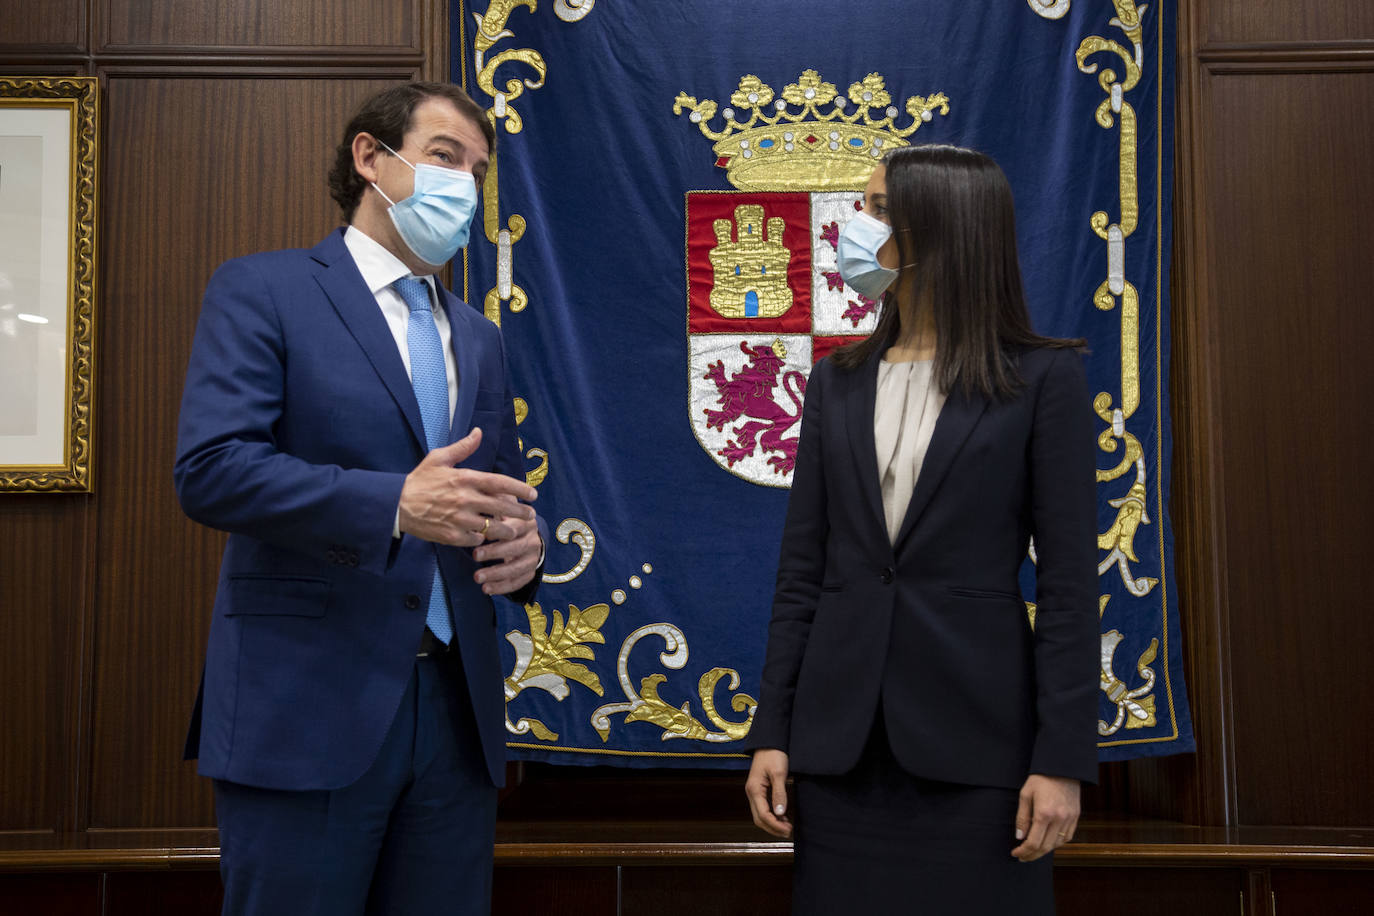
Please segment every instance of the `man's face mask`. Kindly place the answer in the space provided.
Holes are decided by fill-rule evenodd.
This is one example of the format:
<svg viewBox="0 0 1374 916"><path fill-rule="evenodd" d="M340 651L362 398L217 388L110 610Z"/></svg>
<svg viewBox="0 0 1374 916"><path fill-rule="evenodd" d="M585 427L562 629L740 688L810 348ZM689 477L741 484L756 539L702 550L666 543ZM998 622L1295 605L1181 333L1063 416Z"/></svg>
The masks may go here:
<svg viewBox="0 0 1374 916"><path fill-rule="evenodd" d="M372 185L390 204L388 212L402 240L419 259L430 265L443 266L468 242L470 224L478 203L475 179L472 173L423 163L414 166L380 140L379 144L398 159L412 168L415 174L413 193L400 202L393 202L374 181Z"/></svg>

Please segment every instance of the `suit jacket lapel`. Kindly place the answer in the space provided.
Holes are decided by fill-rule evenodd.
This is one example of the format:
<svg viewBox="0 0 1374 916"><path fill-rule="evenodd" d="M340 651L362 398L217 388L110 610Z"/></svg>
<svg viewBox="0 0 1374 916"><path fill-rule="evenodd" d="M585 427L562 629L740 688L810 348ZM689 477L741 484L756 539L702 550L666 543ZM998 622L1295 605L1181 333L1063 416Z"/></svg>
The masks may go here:
<svg viewBox="0 0 1374 916"><path fill-rule="evenodd" d="M952 464L959 451L987 407L987 399L981 394L964 395L957 389L949 394L938 419L910 501L893 547L896 553L912 531Z"/></svg>
<svg viewBox="0 0 1374 916"><path fill-rule="evenodd" d="M846 397L845 422L845 433L851 445L864 500L868 505L874 520L885 534L886 528L877 467L876 448L874 436L874 419L878 365L882 354L875 354L854 372L853 384L849 386Z"/></svg>
<svg viewBox="0 0 1374 916"><path fill-rule="evenodd" d="M449 321L452 348L454 353L457 373L457 393L448 442L452 442L463 437L469 430L479 382L480 368L469 322L472 318L463 302L440 285L441 300Z"/></svg>
<svg viewBox="0 0 1374 916"><path fill-rule="evenodd" d="M312 256L325 267L317 275L317 280L341 319L364 352L395 402L406 418L413 434L423 450L427 442L414 390L390 330L373 295L369 291L343 241L341 233L333 233L312 251Z"/></svg>

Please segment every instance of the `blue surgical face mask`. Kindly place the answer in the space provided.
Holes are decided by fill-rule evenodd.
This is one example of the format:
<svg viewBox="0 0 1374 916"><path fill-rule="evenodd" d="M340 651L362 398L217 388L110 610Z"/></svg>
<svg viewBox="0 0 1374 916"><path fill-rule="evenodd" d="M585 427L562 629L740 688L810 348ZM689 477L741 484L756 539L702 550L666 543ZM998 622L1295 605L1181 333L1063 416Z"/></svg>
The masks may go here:
<svg viewBox="0 0 1374 916"><path fill-rule="evenodd" d="M390 205L388 212L402 240L419 259L430 265L443 266L468 242L470 225L477 206L477 190L473 173L422 163L414 166L382 142L383 147L414 170L413 193L400 202L393 202L374 181L372 185Z"/></svg>
<svg viewBox="0 0 1374 916"><path fill-rule="evenodd" d="M897 270L884 267L878 262L877 252L892 235L892 227L861 211L848 221L839 236L837 247L837 263L840 274L845 283L858 293L870 299L878 300L899 275Z"/></svg>

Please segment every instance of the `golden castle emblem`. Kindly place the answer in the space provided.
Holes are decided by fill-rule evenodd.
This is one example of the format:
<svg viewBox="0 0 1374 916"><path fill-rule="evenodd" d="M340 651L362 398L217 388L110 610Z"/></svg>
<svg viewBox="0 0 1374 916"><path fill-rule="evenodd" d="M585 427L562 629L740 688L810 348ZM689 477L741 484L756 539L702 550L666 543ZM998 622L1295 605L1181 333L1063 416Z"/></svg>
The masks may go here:
<svg viewBox="0 0 1374 916"><path fill-rule="evenodd" d="M880 74L874 72L849 86L846 95L839 95L834 84L822 81L817 70L807 69L797 81L784 87L780 97L756 75L744 75L723 111L724 125L719 131L709 125L719 109L716 102L679 93L674 102L674 114L689 112L688 117L714 145L718 165L726 169L729 181L739 189L757 191L818 190L857 190L863 187L875 163L887 150L907 145L905 139L934 118L935 111L947 116L950 106L944 93L906 98L903 109L912 120L906 127L897 126L899 111Z"/></svg>
<svg viewBox="0 0 1374 916"><path fill-rule="evenodd" d="M718 245L710 251L709 257L714 273L714 281L709 301L713 310L727 318L774 318L783 315L793 305L793 294L787 282L790 252L783 242L784 220L778 216L767 219L765 232L764 208L756 203L736 207L734 223L727 219L718 219L712 224Z"/></svg>

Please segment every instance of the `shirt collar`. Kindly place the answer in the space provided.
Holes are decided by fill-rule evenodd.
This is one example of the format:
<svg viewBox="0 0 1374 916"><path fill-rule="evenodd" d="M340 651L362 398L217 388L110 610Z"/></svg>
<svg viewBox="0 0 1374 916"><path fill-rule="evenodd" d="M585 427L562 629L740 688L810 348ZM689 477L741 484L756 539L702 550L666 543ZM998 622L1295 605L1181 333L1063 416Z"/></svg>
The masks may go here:
<svg viewBox="0 0 1374 916"><path fill-rule="evenodd" d="M398 258L378 242L350 224L345 231L343 239L371 293L375 296L382 290L388 288L398 279L412 275L408 267ZM434 281L431 276L415 277L426 283L434 294ZM432 302L438 297L432 297Z"/></svg>

